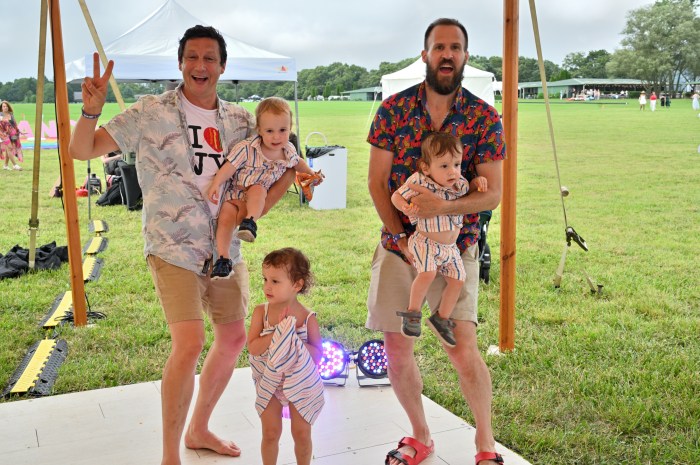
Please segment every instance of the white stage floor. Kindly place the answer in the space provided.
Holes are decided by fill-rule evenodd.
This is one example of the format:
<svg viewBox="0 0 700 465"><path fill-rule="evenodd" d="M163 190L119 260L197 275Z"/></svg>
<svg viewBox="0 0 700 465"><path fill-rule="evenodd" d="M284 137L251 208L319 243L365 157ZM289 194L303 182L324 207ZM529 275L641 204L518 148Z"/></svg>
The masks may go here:
<svg viewBox="0 0 700 465"><path fill-rule="evenodd" d="M63 465L99 464L104 465L156 465L160 463L161 441L160 406L160 381L4 403L0 404L0 465L58 464ZM400 438L410 433L408 421L389 386L360 388L352 370L345 387L327 386L326 391L326 405L313 428L315 465L383 464L386 452L395 447ZM223 457L206 450L189 450L182 446L183 464L260 465L260 423L254 407L254 390L249 368L237 369L211 419L210 426L215 433L235 441L243 450L240 458ZM430 400L424 397L424 403L437 452L422 463L426 465L474 465L474 428ZM291 464L295 462L289 425L285 425L278 464ZM507 465L529 465L526 460L498 444Z"/></svg>

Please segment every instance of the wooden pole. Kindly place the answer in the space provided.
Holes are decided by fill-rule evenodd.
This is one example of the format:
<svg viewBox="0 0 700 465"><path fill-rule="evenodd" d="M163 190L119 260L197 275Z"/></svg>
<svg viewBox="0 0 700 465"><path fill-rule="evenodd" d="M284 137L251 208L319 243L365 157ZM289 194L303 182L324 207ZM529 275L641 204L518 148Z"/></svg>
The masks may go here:
<svg viewBox="0 0 700 465"><path fill-rule="evenodd" d="M29 223L29 252L28 265L30 270L35 269L36 245L36 238L39 225L38 214L39 198L40 160L42 119L43 111L43 100L45 77L45 63L47 31L48 9L48 0L40 0L40 30L38 64L36 101L35 110L35 128L33 170L32 182L31 211Z"/></svg>
<svg viewBox="0 0 700 465"><path fill-rule="evenodd" d="M62 35L59 0L50 0L50 9L54 75L59 155L61 164L65 220L66 222L71 285L74 313L74 326L83 326L87 324L86 302L82 267L79 222L75 189L75 177L73 161L69 153L69 147L71 132L68 104L68 96Z"/></svg>
<svg viewBox="0 0 700 465"><path fill-rule="evenodd" d="M105 52L86 4L84 0L79 0L79 3L91 34L96 48L101 60L103 69L107 68L108 62ZM117 84L114 74L112 74L109 79L110 85L122 112L126 110L126 107L120 91ZM87 72L87 65L86 70Z"/></svg>
<svg viewBox="0 0 700 465"><path fill-rule="evenodd" d="M519 24L519 0L504 0L504 37L502 102L504 131L508 157L503 164L503 192L501 209L500 282L500 292L499 348L501 352L514 350L515 332L515 288L516 266L516 198L517 176L517 124L518 102L518 46Z"/></svg>

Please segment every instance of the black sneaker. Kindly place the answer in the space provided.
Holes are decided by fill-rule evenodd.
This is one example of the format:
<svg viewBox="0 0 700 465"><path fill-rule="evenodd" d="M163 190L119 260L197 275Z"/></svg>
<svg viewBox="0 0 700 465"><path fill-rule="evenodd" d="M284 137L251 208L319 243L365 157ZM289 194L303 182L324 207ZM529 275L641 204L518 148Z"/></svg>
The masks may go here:
<svg viewBox="0 0 700 465"><path fill-rule="evenodd" d="M242 220L237 233L237 237L242 240L248 242L254 242L256 238L257 234L257 226L255 222L252 217Z"/></svg>
<svg viewBox="0 0 700 465"><path fill-rule="evenodd" d="M454 337L453 330L455 324L453 320L441 318L438 313L435 313L427 319L426 323L431 329L442 343L449 347L456 347L456 341Z"/></svg>
<svg viewBox="0 0 700 465"><path fill-rule="evenodd" d="M228 279L233 273L232 264L232 260L220 256L215 263L212 270L211 275L211 279Z"/></svg>

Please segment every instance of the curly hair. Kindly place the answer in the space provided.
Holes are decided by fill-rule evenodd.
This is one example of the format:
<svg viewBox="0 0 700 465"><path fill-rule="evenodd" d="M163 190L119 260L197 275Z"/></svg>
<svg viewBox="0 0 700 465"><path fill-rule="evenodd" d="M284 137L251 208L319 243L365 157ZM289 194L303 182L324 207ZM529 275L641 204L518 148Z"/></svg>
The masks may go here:
<svg viewBox="0 0 700 465"><path fill-rule="evenodd" d="M314 283L314 278L310 268L310 263L307 257L298 249L288 247L273 251L266 255L262 264L263 267L286 268L289 277L293 283L303 279L303 285L299 292L301 294L306 294Z"/></svg>

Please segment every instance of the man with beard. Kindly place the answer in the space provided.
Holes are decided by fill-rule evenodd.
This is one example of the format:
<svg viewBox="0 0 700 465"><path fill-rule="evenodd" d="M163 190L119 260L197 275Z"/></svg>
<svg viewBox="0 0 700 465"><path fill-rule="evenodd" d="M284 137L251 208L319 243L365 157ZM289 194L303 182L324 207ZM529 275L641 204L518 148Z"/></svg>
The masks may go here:
<svg viewBox="0 0 700 465"><path fill-rule="evenodd" d="M388 373L395 393L411 424L412 436L401 439L397 448L387 453L386 464L418 464L435 450L421 400L422 379L414 354L414 339L404 337L401 332L401 318L396 314L407 311L409 290L416 273L406 238L416 230L406 216L392 206L391 196L417 169L422 139L431 132L446 132L458 137L463 145L462 174L468 181L477 176L486 176L489 188L486 192L475 192L454 201L442 200L424 187L416 186L418 194L410 200L417 208L419 218L440 215L466 215L457 241L466 272L466 279L453 313L456 347L444 349L458 374L460 388L475 418L476 465L504 463L502 457L496 452L491 422L492 385L489 371L478 350L476 338L478 283L478 212L498 207L501 195L501 162L505 157L502 126L496 110L461 86L464 67L468 59L468 37L465 27L458 20L442 18L430 24L425 33L422 58L426 65L426 81L386 98L378 110L368 136L371 145L368 181L369 191L383 225L381 239L373 258L366 327L383 332L388 362ZM445 280L439 276L431 286L426 299L433 314L438 309Z"/></svg>

